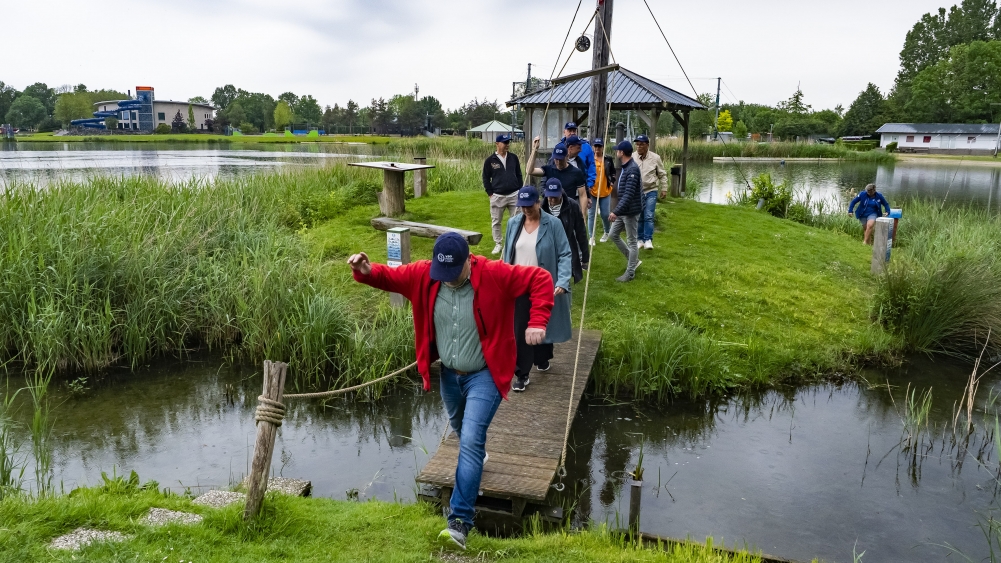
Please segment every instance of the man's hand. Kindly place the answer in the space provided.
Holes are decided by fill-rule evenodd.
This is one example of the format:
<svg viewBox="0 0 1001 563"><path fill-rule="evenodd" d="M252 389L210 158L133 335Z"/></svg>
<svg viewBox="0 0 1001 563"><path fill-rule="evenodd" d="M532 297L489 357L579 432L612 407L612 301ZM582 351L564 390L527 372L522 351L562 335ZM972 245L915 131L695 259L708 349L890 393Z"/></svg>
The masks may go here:
<svg viewBox="0 0 1001 563"><path fill-rule="evenodd" d="M617 216L616 215L613 211L612 213L610 213L608 218L611 223L613 223L617 220Z"/></svg>
<svg viewBox="0 0 1001 563"><path fill-rule="evenodd" d="M588 198L587 207L587 209L591 209L592 205L592 202L590 198Z"/></svg>
<svg viewBox="0 0 1001 563"><path fill-rule="evenodd" d="M664 199L667 197L667 193L665 190L661 190L659 196L660 199Z"/></svg>
<svg viewBox="0 0 1001 563"><path fill-rule="evenodd" d="M566 293L566 291L564 288L557 286L554 291L554 296L557 296L562 295Z"/></svg>
<svg viewBox="0 0 1001 563"><path fill-rule="evenodd" d="M366 276L370 275L372 268L368 256L363 252L350 256L347 262L353 271L359 272L361 274Z"/></svg>
<svg viewBox="0 0 1001 563"><path fill-rule="evenodd" d="M535 136L532 142L532 145L533 149L537 149L540 145L540 136Z"/></svg>
<svg viewBox="0 0 1001 563"><path fill-rule="evenodd" d="M542 344L544 340L546 335L546 329L532 328L527 328L525 333L526 343L530 345L537 345Z"/></svg>

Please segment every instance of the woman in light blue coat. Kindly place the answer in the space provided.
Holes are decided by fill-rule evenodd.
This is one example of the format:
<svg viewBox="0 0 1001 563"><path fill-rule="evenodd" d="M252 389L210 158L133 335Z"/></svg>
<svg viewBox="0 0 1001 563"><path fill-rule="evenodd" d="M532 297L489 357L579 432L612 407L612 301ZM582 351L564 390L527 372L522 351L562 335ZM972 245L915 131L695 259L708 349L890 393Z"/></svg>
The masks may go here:
<svg viewBox="0 0 1001 563"><path fill-rule="evenodd" d="M532 346L525 342L524 333L527 326L531 304L527 295L519 297L515 305L514 327L517 343L518 357L512 391L524 391L529 383L529 373L534 363L539 371L548 371L553 354L553 344L568 341L571 337L571 302L572 254L563 226L559 219L542 211L539 194L535 187L526 186L519 190L516 204L524 212L508 220L503 257L505 263L541 267L549 272L554 282L554 304L546 331L546 338L543 344Z"/></svg>

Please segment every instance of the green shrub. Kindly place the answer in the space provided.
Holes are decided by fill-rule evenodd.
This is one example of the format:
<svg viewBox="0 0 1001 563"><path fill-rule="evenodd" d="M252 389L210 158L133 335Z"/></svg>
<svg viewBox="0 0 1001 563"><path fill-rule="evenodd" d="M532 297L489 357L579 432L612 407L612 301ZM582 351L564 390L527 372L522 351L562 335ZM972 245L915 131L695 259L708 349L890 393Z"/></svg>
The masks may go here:
<svg viewBox="0 0 1001 563"><path fill-rule="evenodd" d="M891 153L896 152L898 147L898 144L895 140L894 142L888 143L886 147L885 148L886 152Z"/></svg>
<svg viewBox="0 0 1001 563"><path fill-rule="evenodd" d="M171 133L171 126L165 123L162 123L157 125L157 126L154 130L154 134L158 134L162 135Z"/></svg>
<svg viewBox="0 0 1001 563"><path fill-rule="evenodd" d="M763 173L752 179L752 183L753 187L749 196L750 203L757 205L761 200L765 200L761 209L777 217L786 217L789 206L792 202L792 191L784 182L777 185L773 182L771 175L768 173Z"/></svg>
<svg viewBox="0 0 1001 563"><path fill-rule="evenodd" d="M259 132L257 128L254 124L247 122L241 123L239 128L241 133L245 134L255 134Z"/></svg>

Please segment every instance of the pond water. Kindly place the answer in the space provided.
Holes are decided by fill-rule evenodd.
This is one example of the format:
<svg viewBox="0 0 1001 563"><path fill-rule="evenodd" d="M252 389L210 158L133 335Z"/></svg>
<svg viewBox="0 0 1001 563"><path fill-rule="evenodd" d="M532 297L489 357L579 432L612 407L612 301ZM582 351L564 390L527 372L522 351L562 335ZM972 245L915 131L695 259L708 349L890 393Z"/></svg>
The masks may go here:
<svg viewBox="0 0 1001 563"><path fill-rule="evenodd" d="M965 448L953 438L950 414L970 372L966 366L918 359L896 372L865 374L873 385L825 384L777 390L712 401L680 402L661 408L638 404L615 404L593 397L584 401L573 424L566 490L559 502L576 505L575 523L621 521L629 508L624 472L634 467L642 447L646 472L641 529L648 533L677 538L706 538L755 547L771 554L803 560L850 561L854 545L872 561L941 561L951 545L976 561L987 554L987 544L977 524L994 510L998 466L991 436L978 426ZM201 491L238 482L247 472L254 439L253 411L261 380L258 370L227 365L222 360L204 359L115 374L88 382L86 393L73 397L64 383L55 388L54 481L66 489L100 482L100 473L134 471L176 491ZM342 499L355 488L361 498L414 500L416 491L414 478L436 449L446 421L435 383L432 393L421 393L415 384L401 384L376 401L294 402L277 440L274 472L313 481L313 495ZM908 384L919 391L934 386L930 427L916 448L901 448L903 403ZM994 395L998 380L982 381L979 397ZM980 402L977 413L994 409Z"/></svg>

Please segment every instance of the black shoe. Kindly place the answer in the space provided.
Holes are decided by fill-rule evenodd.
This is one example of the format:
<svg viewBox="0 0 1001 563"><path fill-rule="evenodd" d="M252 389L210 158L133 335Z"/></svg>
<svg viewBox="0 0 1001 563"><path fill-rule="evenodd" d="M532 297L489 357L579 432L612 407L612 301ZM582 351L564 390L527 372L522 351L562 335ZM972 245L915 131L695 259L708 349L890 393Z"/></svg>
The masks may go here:
<svg viewBox="0 0 1001 563"><path fill-rule="evenodd" d="M512 390L516 392L524 392L530 381L528 376L522 377L516 376L515 380L512 386Z"/></svg>
<svg viewBox="0 0 1001 563"><path fill-rule="evenodd" d="M543 364L535 366L538 371L543 372L549 371L551 367L550 362L548 360Z"/></svg>
<svg viewBox="0 0 1001 563"><path fill-rule="evenodd" d="M469 528L461 520L455 519L449 521L447 527L438 534L438 541L449 547L461 550L466 550L466 540L469 533Z"/></svg>

